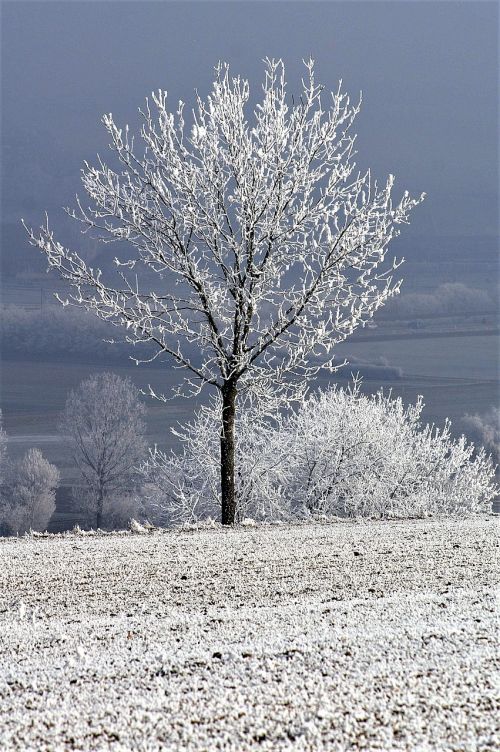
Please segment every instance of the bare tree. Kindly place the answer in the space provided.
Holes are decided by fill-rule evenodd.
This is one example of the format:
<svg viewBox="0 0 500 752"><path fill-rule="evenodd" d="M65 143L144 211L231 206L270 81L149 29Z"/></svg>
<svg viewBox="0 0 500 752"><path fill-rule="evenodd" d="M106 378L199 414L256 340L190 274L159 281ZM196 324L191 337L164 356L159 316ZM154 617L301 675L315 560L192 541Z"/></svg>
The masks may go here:
<svg viewBox="0 0 500 752"><path fill-rule="evenodd" d="M117 127L111 114L102 117L120 166L117 171L99 159L96 168L86 163L82 179L91 204L88 208L81 203L68 213L83 224L83 231L96 231L103 242L117 241L132 248L128 257L120 249L119 282L109 279L55 239L47 222L38 235L29 229L30 241L47 255L48 264L73 286L69 298L62 302L84 307L126 330L129 343L150 342L154 358L167 354L186 372L185 391L196 392L207 384L219 391L222 399L220 446L222 522L231 525L235 519L235 417L237 396L242 390L265 393L286 389L291 382L312 378L320 367L333 368L333 348L369 318L399 287L392 274L399 264L393 261L383 269L388 243L397 233L395 226L408 221L409 212L422 198L412 200L406 191L398 204L391 201L393 175L380 187L369 172L355 173L353 122L360 109L338 88L325 107L323 89L315 80L313 60L307 61L301 94L296 100L287 95L283 62L267 59L262 100L247 120L249 82L230 76L227 64L218 64L211 94L204 101L197 95L190 126L186 124L182 101L173 113L167 109L167 92L160 90L146 101L140 135L146 148L139 153L128 130Z"/></svg>
<svg viewBox="0 0 500 752"><path fill-rule="evenodd" d="M31 448L20 461L12 464L9 468L7 487L0 508L0 526L7 529L10 534L22 533L31 530L45 531L55 509L55 494L60 478L59 472L55 466L45 459L39 449Z"/></svg>
<svg viewBox="0 0 500 752"><path fill-rule="evenodd" d="M139 392L129 379L124 379L113 373L104 373L91 376L82 382L78 388L69 395L61 421L61 431L72 439L74 459L90 494L95 511L95 520L97 528L102 526L104 502L111 492L129 491L134 477L135 467L143 458L145 452L144 425L145 408L139 397Z"/></svg>

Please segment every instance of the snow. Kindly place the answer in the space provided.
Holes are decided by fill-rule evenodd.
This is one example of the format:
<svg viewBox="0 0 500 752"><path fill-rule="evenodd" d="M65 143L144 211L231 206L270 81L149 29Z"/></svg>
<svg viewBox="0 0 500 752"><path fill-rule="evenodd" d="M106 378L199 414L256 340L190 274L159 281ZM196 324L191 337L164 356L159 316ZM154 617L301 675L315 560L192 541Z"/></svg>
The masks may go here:
<svg viewBox="0 0 500 752"><path fill-rule="evenodd" d="M305 750L492 750L500 746L495 732L496 610L494 597L496 574L496 521L486 515L466 519L278 525L187 531L54 536L0 539L0 749L5 750Z"/></svg>

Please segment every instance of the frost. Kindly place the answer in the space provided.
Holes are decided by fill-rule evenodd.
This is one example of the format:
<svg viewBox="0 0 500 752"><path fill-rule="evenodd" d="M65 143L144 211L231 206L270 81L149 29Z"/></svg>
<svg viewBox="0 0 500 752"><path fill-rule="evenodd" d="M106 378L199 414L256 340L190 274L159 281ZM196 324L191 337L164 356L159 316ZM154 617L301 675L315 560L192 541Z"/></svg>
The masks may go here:
<svg viewBox="0 0 500 752"><path fill-rule="evenodd" d="M129 528L132 533L141 534L146 534L150 531L134 519L131 519L129 524Z"/></svg>
<svg viewBox="0 0 500 752"><path fill-rule="evenodd" d="M497 650L495 590L498 580L495 520L478 516L467 520L443 519L396 522L346 522L226 528L135 534L64 535L0 540L0 749L4 752L31 750L133 750L194 752L208 749L337 752L350 748L392 751L498 749L494 671Z"/></svg>
<svg viewBox="0 0 500 752"><path fill-rule="evenodd" d="M296 409L285 412L250 398L242 399L236 415L237 444L236 449L236 520L245 525L245 519L270 522L322 516L395 518L424 517L434 514L468 514L486 509L499 490L495 482L495 465L483 448L476 448L463 437L453 440L449 421L441 429L421 423L423 399L405 407L401 399L382 392L369 396L361 393L359 380L346 389L336 388L310 393ZM147 484L148 512L161 525L189 523L220 515L221 493L219 478L220 454L219 424L222 402L215 400L199 409L194 421L175 430L181 449L168 455L155 448L141 470Z"/></svg>
<svg viewBox="0 0 500 752"><path fill-rule="evenodd" d="M251 518L245 517L246 518L242 519L240 524L245 527L254 527L256 526L256 522L255 520Z"/></svg>

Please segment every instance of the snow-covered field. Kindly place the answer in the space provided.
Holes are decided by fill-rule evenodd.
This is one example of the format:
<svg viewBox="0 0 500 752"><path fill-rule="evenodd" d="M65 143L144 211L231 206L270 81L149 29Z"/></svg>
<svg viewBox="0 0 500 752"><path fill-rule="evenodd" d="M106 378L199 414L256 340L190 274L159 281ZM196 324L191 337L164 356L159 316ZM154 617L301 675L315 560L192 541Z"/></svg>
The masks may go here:
<svg viewBox="0 0 500 752"><path fill-rule="evenodd" d="M498 750L495 707L499 679L495 593L497 532L495 518L484 516L473 519L279 526L140 535L124 534L0 540L0 750L11 750L255 750Z"/></svg>

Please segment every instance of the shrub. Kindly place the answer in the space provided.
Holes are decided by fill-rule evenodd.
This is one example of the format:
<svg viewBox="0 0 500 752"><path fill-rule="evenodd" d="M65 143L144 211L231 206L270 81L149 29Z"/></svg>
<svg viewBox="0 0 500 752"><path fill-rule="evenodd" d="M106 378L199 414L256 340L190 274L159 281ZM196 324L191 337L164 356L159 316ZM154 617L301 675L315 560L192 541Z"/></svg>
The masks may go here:
<svg viewBox="0 0 500 752"><path fill-rule="evenodd" d="M128 491L122 489L110 493L104 499L100 527L106 530L123 530L128 528L131 519L145 521L147 517L143 499L138 491ZM86 487L72 487L72 511L79 516L80 523L84 529L91 529L96 527L97 496L93 488Z"/></svg>
<svg viewBox="0 0 500 752"><path fill-rule="evenodd" d="M346 516L421 516L438 513L449 514L479 511L494 495L494 466L482 448L474 455L474 446L462 436L457 440L451 439L449 422L442 428L421 424L422 398L406 408L401 399L384 394L382 390L371 396L362 395L356 382L349 390L333 388L310 397L299 410L290 416L286 426L292 451L291 464L292 468L288 491L297 508L312 514L334 514Z"/></svg>
<svg viewBox="0 0 500 752"><path fill-rule="evenodd" d="M406 408L401 399L380 392L370 396L362 395L356 381L349 389L335 387L312 395L286 417L278 413L272 419L248 400L238 414L237 477L238 519L248 517L263 520L322 515L397 517L422 516L433 514L462 514L479 511L495 496L494 465L483 448L477 449L462 436L456 440L451 438L449 421L441 428L421 424L422 398ZM213 402L197 413L195 420L176 433L182 444L181 452L168 455L155 448L141 470L150 487L150 502L156 510L156 522L164 525L220 516L220 489L218 480L219 446L218 424L220 404Z"/></svg>

